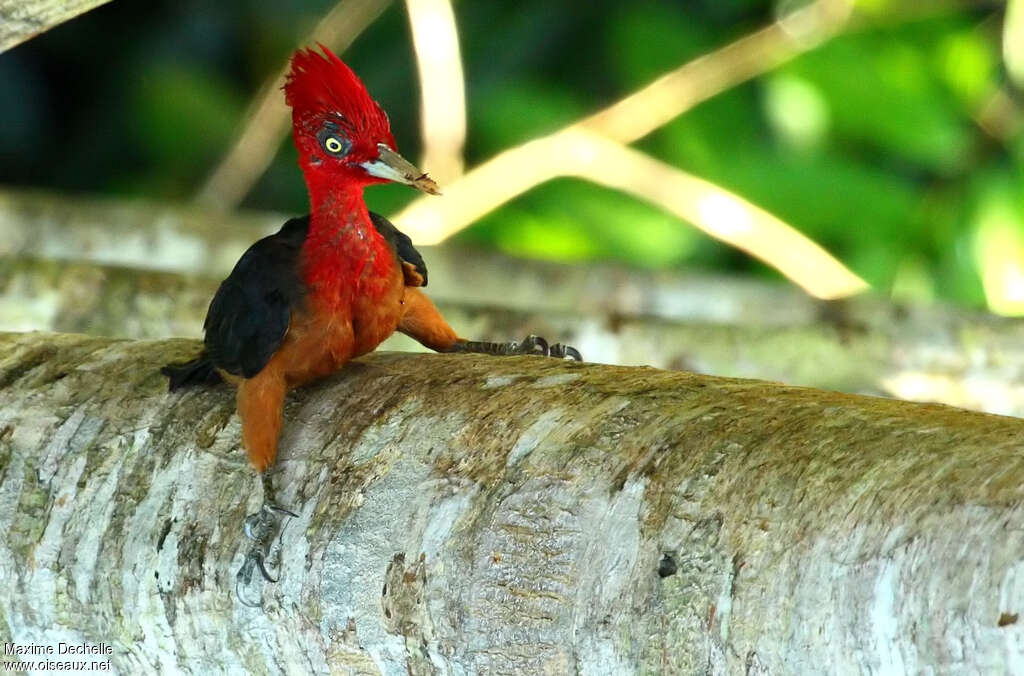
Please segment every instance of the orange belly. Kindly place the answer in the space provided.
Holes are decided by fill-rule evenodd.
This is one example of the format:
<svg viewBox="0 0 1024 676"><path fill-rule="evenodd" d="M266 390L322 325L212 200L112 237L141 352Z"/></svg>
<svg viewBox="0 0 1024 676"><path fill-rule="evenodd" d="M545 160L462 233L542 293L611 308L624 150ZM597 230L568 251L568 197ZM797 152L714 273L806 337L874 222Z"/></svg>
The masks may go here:
<svg viewBox="0 0 1024 676"><path fill-rule="evenodd" d="M372 351L395 331L402 316L403 276L396 268L394 277L378 285L373 294L361 294L346 306L321 303L315 295L309 298L305 310L294 313L284 342L269 364L281 369L290 389L329 375L354 358Z"/></svg>
<svg viewBox="0 0 1024 676"><path fill-rule="evenodd" d="M308 296L305 309L293 311L290 325L283 343L264 368L252 379L239 379L238 410L242 420L243 444L254 467L261 473L274 461L281 427L281 416L285 393L289 390L330 375L351 359L371 351L394 332L403 314L404 283L401 271L396 267L395 276L376 280L372 293L358 294L358 298L349 303L338 303L336 294L330 297L330 302L314 293Z"/></svg>

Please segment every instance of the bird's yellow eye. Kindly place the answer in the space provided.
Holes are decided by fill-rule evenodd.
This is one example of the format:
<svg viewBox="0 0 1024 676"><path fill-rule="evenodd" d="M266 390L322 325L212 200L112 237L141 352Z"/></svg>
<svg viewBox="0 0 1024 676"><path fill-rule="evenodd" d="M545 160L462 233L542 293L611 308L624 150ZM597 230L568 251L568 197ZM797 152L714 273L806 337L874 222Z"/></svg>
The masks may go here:
<svg viewBox="0 0 1024 676"><path fill-rule="evenodd" d="M337 153L342 152L343 146L342 142L338 138L334 137L328 137L325 141L324 146L327 151L331 153Z"/></svg>
<svg viewBox="0 0 1024 676"><path fill-rule="evenodd" d="M351 142L338 128L336 122L328 121L323 126L316 136L317 140L322 148L327 154L336 158L341 158L347 155L351 148Z"/></svg>

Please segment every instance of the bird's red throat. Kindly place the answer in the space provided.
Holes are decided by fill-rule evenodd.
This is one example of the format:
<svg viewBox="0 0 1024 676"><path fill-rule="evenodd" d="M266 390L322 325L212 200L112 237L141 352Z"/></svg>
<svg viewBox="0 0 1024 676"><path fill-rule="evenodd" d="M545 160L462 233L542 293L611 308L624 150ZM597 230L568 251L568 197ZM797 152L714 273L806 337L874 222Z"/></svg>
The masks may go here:
<svg viewBox="0 0 1024 676"><path fill-rule="evenodd" d="M339 311L350 305L354 297L376 296L385 292L385 285L380 282L393 276L396 265L385 241L373 225L363 198L363 187L358 185L336 186L331 189L310 185L311 209L310 229L302 248L303 275L313 301L320 305Z"/></svg>

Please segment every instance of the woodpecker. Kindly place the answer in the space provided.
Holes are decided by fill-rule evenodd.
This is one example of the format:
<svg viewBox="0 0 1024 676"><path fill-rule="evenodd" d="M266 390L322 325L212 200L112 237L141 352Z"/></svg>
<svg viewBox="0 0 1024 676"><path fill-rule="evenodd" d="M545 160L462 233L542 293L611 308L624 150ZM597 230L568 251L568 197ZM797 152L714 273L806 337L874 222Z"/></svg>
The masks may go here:
<svg viewBox="0 0 1024 676"><path fill-rule="evenodd" d="M255 542L238 577L248 584L255 565L267 581L276 581L264 565L283 518L294 513L276 503L268 470L276 458L286 392L330 375L352 359L370 352L397 330L438 352L479 352L493 354L535 354L580 360L579 352L568 346L549 344L537 336L507 343L468 341L459 337L420 288L427 285L427 266L409 238L385 218L368 210L363 195L366 186L387 182L402 183L429 194L439 194L436 183L397 153L387 116L351 69L327 48L319 44L320 50L300 50L293 55L283 92L292 112L293 138L309 194L310 214L287 221L277 233L259 240L246 251L212 297L204 324L204 348L195 360L163 367L171 390L227 382L237 387L237 410L242 422L242 445L263 483L264 503L260 511L246 518L245 533Z"/></svg>

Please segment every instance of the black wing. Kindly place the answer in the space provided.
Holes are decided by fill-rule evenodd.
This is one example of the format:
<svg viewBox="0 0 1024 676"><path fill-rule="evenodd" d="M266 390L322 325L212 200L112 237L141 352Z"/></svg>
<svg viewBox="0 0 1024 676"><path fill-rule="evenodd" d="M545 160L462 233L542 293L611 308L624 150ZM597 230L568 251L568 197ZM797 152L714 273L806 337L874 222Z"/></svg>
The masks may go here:
<svg viewBox="0 0 1024 676"><path fill-rule="evenodd" d="M306 292L299 268L299 254L309 228L309 216L288 220L278 233L259 240L246 251L227 278L222 282L209 307L204 325L206 353L214 366L230 373L248 378L260 372L283 341L289 326L292 309L302 302Z"/></svg>
<svg viewBox="0 0 1024 676"><path fill-rule="evenodd" d="M427 270L421 255L414 247L410 238L399 230L386 218L373 212L369 212L370 218L378 232L389 242L400 260L407 267L406 284L412 286L427 286ZM412 271L415 275L411 276L407 273ZM422 280L416 279L416 274Z"/></svg>

